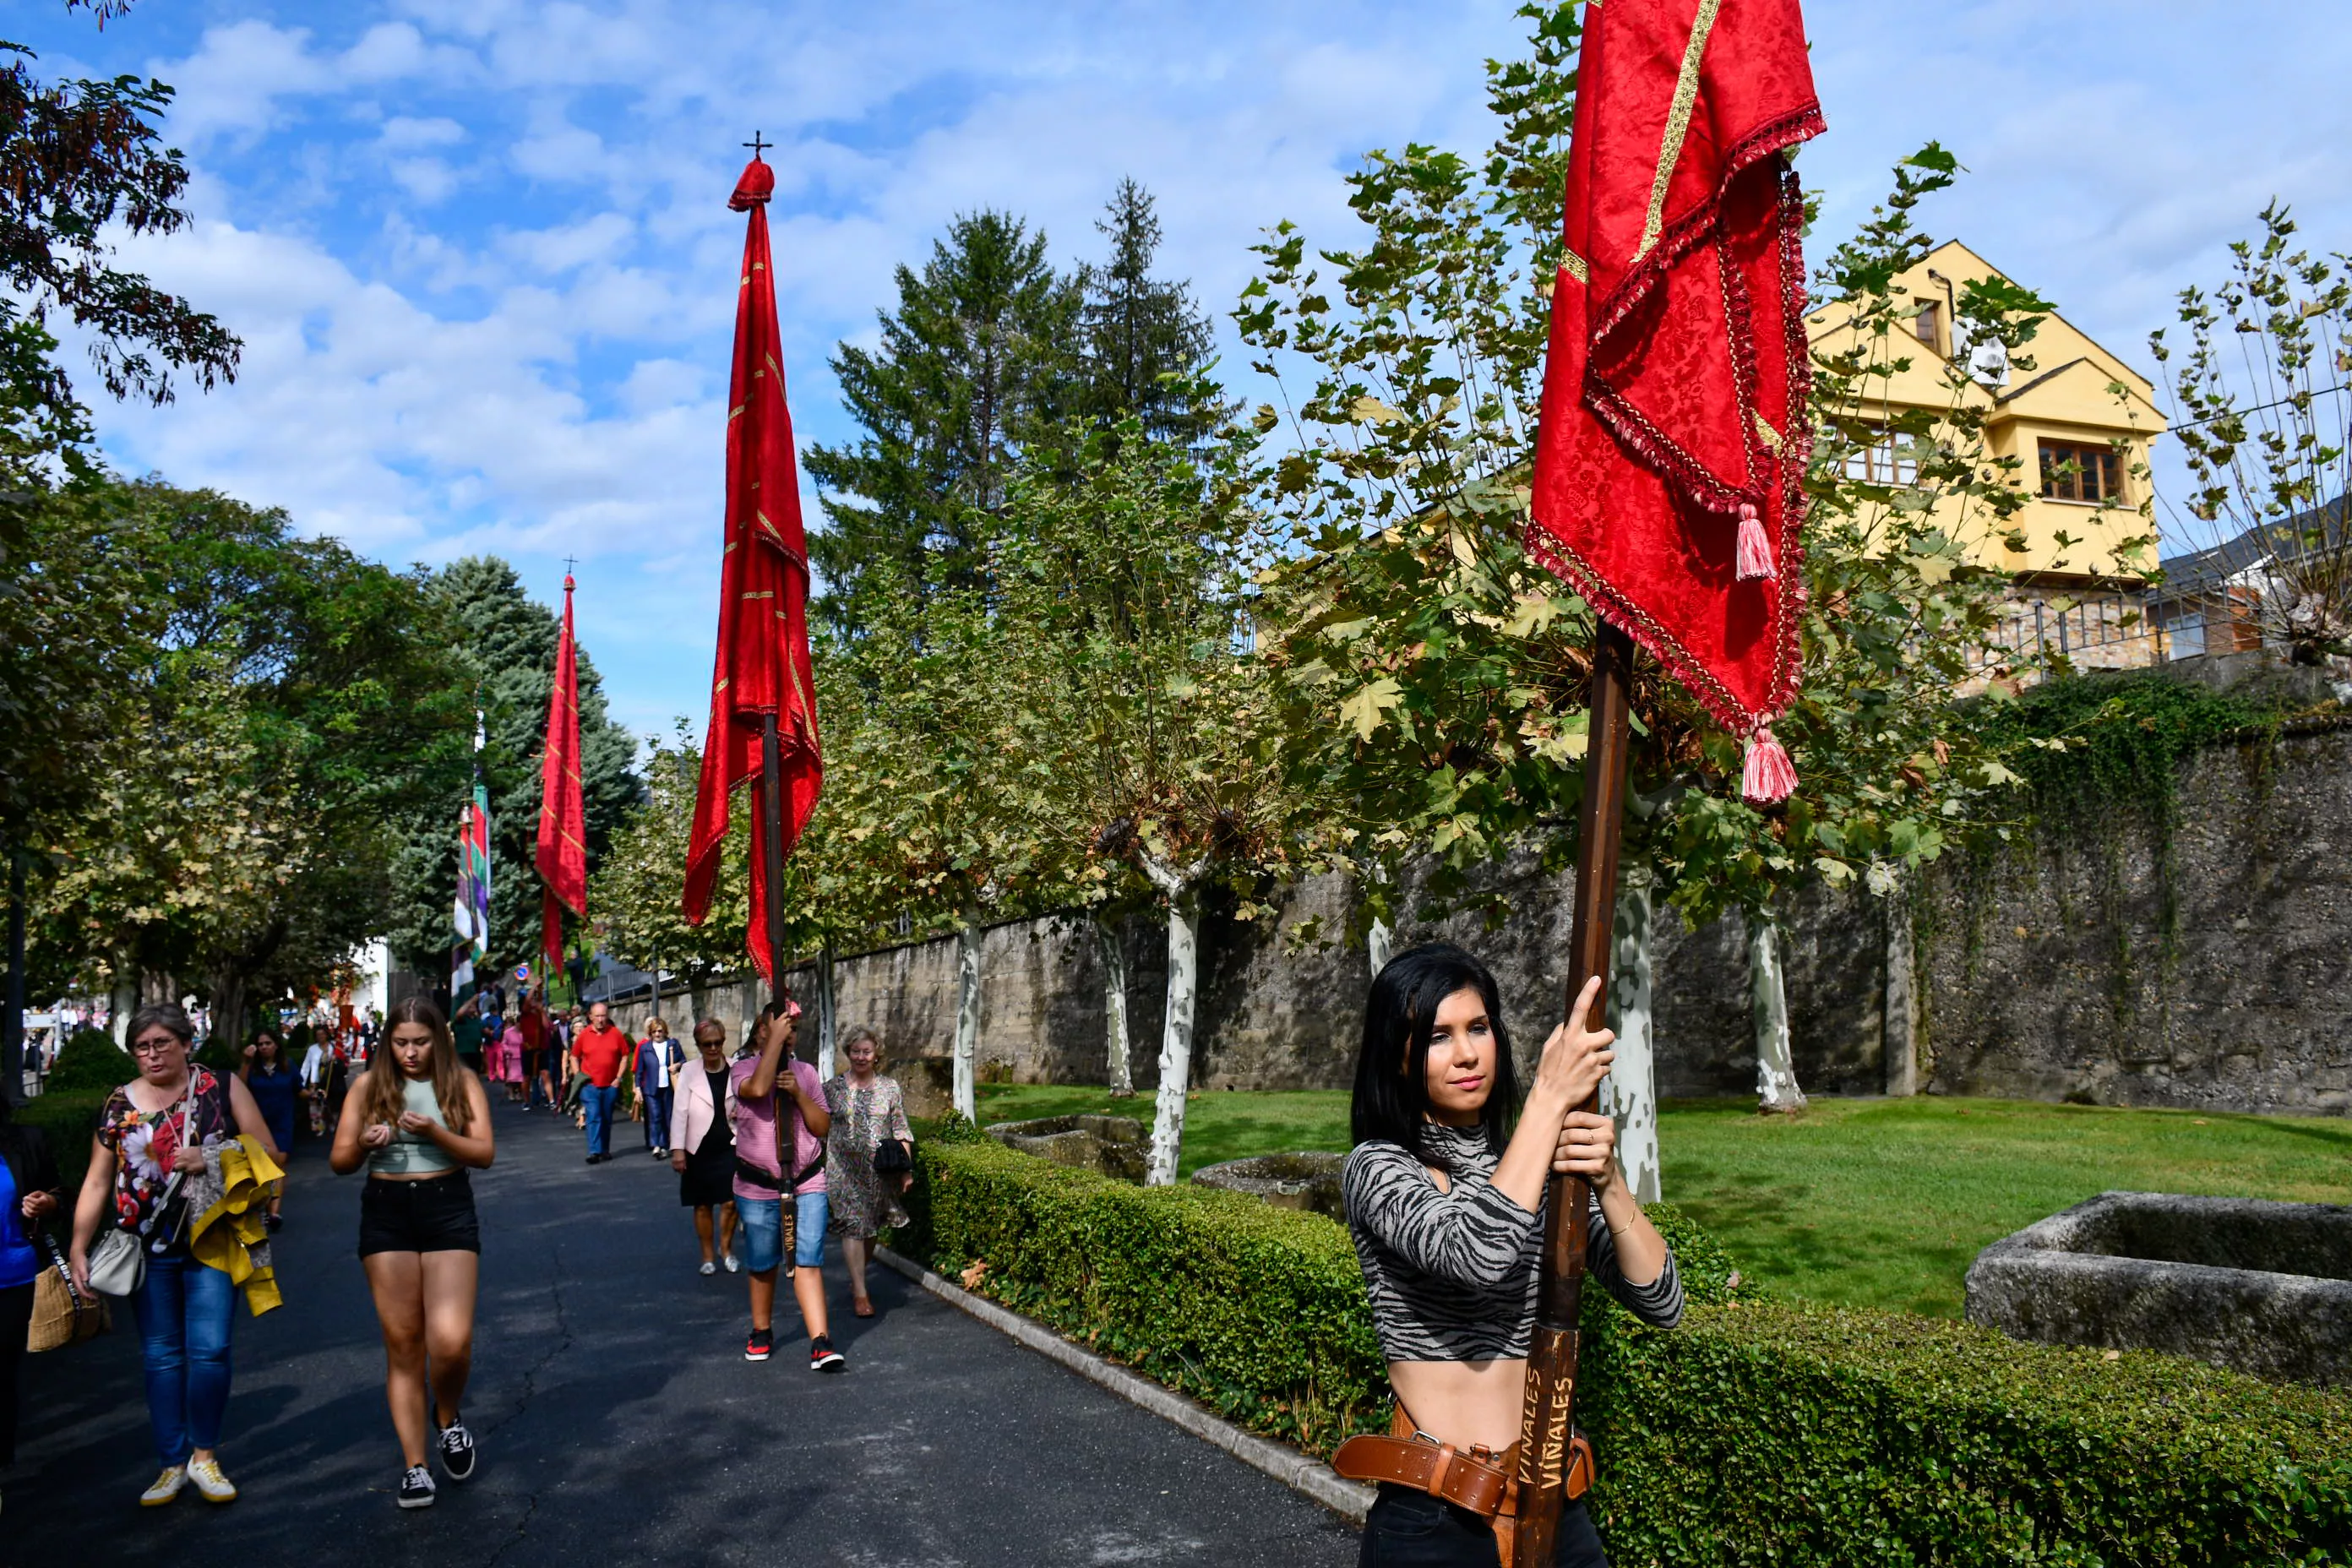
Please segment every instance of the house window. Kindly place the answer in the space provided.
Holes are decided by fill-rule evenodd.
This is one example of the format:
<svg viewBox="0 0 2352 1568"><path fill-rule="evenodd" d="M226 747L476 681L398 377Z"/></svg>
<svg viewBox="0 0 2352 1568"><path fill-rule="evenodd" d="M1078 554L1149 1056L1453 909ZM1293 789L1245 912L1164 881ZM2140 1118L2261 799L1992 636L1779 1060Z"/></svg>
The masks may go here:
<svg viewBox="0 0 2352 1568"><path fill-rule="evenodd" d="M2044 440L2038 444L2043 498L2088 502L2119 501L2123 499L2120 456L2112 447L2062 443Z"/></svg>
<svg viewBox="0 0 2352 1568"><path fill-rule="evenodd" d="M1852 451L1843 460L1846 478L1870 483L1906 486L1917 484L1919 468L1916 444L1910 438L1882 432L1868 445Z"/></svg>
<svg viewBox="0 0 2352 1568"><path fill-rule="evenodd" d="M1935 352L1941 353L1941 342L1939 320L1942 304L1938 301L1927 301L1922 304L1914 319L1914 331L1918 340Z"/></svg>

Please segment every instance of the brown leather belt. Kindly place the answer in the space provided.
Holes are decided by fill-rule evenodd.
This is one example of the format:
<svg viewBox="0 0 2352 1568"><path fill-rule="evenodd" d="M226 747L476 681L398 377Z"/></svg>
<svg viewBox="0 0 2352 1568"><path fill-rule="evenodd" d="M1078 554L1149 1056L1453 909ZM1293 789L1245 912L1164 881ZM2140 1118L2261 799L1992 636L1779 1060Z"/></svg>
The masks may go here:
<svg viewBox="0 0 2352 1568"><path fill-rule="evenodd" d="M1481 1446L1464 1450L1419 1434L1401 1404L1391 1423L1391 1436L1359 1435L1342 1443L1331 1460L1335 1472L1348 1479L1409 1487L1488 1519L1517 1518L1518 1499L1517 1478L1519 1445L1513 1444L1499 1453ZM1565 1496L1580 1498L1591 1486L1595 1465L1590 1443L1580 1431L1572 1436L1564 1480Z"/></svg>

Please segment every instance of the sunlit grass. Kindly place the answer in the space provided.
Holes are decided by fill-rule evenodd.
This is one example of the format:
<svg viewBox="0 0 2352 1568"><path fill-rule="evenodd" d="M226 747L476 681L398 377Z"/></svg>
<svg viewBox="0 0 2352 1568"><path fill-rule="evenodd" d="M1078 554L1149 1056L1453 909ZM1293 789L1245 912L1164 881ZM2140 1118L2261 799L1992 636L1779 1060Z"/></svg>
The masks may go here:
<svg viewBox="0 0 2352 1568"><path fill-rule="evenodd" d="M2352 1124L2344 1121L1925 1097L1910 1100L1818 1100L1801 1117L1759 1117L1748 1100L1669 1101L1660 1118L1665 1195L1713 1232L1748 1275L1786 1294L1856 1305L1957 1317L1962 1308L1962 1277L1979 1249L2000 1237L2104 1190L2160 1191L2336 1203L2352 1202ZM1338 1091L1262 1093L1202 1091L1191 1098L1181 1170L1261 1152L1348 1147L1348 1095ZM983 1122L1100 1110L1150 1120L1149 1094L1117 1102L1097 1087L982 1085L978 1092Z"/></svg>

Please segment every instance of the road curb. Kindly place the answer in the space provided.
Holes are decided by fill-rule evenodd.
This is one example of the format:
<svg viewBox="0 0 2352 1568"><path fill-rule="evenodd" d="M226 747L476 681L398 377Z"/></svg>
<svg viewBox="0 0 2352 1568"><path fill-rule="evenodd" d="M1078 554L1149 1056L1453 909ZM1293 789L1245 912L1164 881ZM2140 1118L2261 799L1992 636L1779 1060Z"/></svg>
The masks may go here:
<svg viewBox="0 0 2352 1568"><path fill-rule="evenodd" d="M1372 1488L1342 1479L1325 1464L1279 1444L1248 1433L1200 1407L1192 1401L1083 1348L1045 1326L964 1289L890 1249L876 1247L876 1259L974 1318L1187 1432L1215 1446L1304 1496L1361 1525L1376 1494Z"/></svg>

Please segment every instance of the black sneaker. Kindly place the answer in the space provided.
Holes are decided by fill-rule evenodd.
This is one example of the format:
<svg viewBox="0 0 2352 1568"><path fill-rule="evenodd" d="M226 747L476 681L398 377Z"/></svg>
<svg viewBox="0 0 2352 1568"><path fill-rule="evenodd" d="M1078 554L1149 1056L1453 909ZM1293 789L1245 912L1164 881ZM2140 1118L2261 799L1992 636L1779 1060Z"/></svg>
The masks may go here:
<svg viewBox="0 0 2352 1568"><path fill-rule="evenodd" d="M436 1487L429 1469L424 1464L407 1468L397 1491L397 1504L403 1510L429 1507L436 1501Z"/></svg>
<svg viewBox="0 0 2352 1568"><path fill-rule="evenodd" d="M771 1358L772 1345L772 1330L756 1327L751 1330L744 1353L745 1360L760 1363Z"/></svg>
<svg viewBox="0 0 2352 1568"><path fill-rule="evenodd" d="M456 1483L469 1479L475 1469L478 1456L475 1441L461 1418L439 1432L437 1441L444 1473Z"/></svg>
<svg viewBox="0 0 2352 1568"><path fill-rule="evenodd" d="M814 1373L839 1373L845 1371L845 1358L835 1349L828 1336L819 1334L812 1340L811 1368Z"/></svg>

